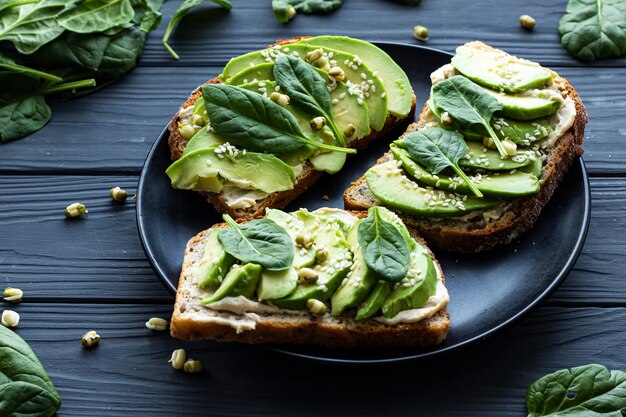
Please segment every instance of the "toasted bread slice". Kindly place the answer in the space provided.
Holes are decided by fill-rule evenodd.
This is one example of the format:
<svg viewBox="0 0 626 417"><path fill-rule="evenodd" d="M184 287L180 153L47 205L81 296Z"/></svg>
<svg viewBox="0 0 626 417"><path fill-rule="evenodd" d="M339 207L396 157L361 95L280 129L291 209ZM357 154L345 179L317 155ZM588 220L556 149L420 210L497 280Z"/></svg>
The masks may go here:
<svg viewBox="0 0 626 417"><path fill-rule="evenodd" d="M180 339L188 340L211 339L222 342L233 341L254 344L266 343L283 344L310 344L333 348L355 348L376 347L383 348L406 347L431 347L444 342L450 327L450 320L445 306L430 317L414 323L385 324L373 319L354 321L354 313L345 313L337 317L326 314L322 316L313 315L307 311L295 311L268 307L268 311L244 314L237 314L213 310L200 303L206 292L197 286L191 274L192 266L202 258L207 231L203 231L189 240L185 252L171 324L171 335ZM445 278L438 262L430 252L438 272L445 283ZM422 246L427 247L425 243L413 230L411 234ZM226 322L233 320L238 324L238 330ZM362 212L354 214L362 217L368 214ZM225 227L225 224L217 224L212 227Z"/></svg>
<svg viewBox="0 0 626 417"><path fill-rule="evenodd" d="M543 167L541 178L543 182L539 191L533 195L508 201L499 207L505 213L497 219L485 218L480 213L468 222L466 217L452 217L436 220L398 213L407 226L416 229L427 242L436 244L443 249L457 252L472 253L487 250L499 245L508 244L531 228L561 182L576 157L583 154L584 130L588 120L587 112L577 92L566 79L552 71L554 83L560 87L561 91L573 100L576 108L576 117L572 127L558 139L547 155L547 162ZM344 192L345 209L354 210L365 210L374 205L382 204L370 191L363 176ZM428 105L424 105L417 122L408 127L407 132L418 130L426 126L429 110ZM472 47L488 50L496 50L480 42L476 41L466 44ZM390 152L378 159L378 165L393 158Z"/></svg>
<svg viewBox="0 0 626 417"><path fill-rule="evenodd" d="M242 218L249 219L262 216L267 208L283 208L310 187L322 176L323 172L315 170L308 160L304 165L302 171L298 176L293 189L281 192L276 192L263 199L257 201L255 205L244 209L240 208L236 209L229 206L220 193L200 192L220 213L226 213L235 218ZM405 118L399 119L389 114L383 128L379 131L372 130L370 134L351 142L347 146L356 149L364 149L371 143L393 132L399 134L414 119L416 107L416 99L413 93L411 110ZM200 85L190 96L172 119L168 127L169 137L168 141L172 162L180 158L188 141L179 134L178 127L180 120L180 110L192 106L202 95ZM277 41L275 45L283 45L297 42L303 39L309 38L309 36L304 36ZM210 80L205 84L217 84L221 82L217 77Z"/></svg>

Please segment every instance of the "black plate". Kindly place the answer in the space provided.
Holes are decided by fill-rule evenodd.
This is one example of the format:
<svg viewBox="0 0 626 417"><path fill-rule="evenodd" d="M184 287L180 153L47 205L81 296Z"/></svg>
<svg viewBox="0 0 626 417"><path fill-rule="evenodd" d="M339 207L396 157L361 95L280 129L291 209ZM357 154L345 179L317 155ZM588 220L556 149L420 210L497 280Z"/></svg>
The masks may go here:
<svg viewBox="0 0 626 417"><path fill-rule="evenodd" d="M480 340L503 328L530 311L553 292L565 278L572 267L584 243L590 215L590 193L587 175L582 159L578 159L531 231L515 242L508 246L477 255L460 255L434 250L444 270L451 300L448 310L451 317L451 330L446 341L436 348L427 350L361 350L341 351L310 347L274 346L275 350L298 357L324 361L350 363L378 363L430 357L452 351ZM149 153L138 185L137 216L139 232L148 258L161 280L171 292L175 293L186 241L192 236L222 219L207 202L194 192L173 190L164 172L170 163L167 141L168 133L164 129ZM326 206L343 208L343 192L351 182L362 175L388 147L390 139L383 140L349 160L341 172L333 176L324 176L315 186L289 206L288 211L303 207L310 209ZM430 86L429 73L450 60L450 54L426 48L399 44L377 43L407 72L417 97L418 108L428 97ZM322 199L323 194L331 198L327 201Z"/></svg>

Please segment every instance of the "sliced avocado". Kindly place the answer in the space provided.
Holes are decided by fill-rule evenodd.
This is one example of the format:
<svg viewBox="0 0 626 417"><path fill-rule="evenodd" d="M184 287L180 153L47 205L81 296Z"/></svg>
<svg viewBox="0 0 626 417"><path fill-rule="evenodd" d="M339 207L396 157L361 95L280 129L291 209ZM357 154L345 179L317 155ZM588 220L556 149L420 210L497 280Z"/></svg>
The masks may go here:
<svg viewBox="0 0 626 417"><path fill-rule="evenodd" d="M335 152L324 152L316 155L310 158L310 161L313 166L315 170L320 171L326 172L330 174L334 174L341 170L341 169L345 163L347 157L347 153Z"/></svg>
<svg viewBox="0 0 626 417"><path fill-rule="evenodd" d="M360 304L368 295L378 280L377 274L368 268L358 242L358 225L362 220L358 220L353 226L347 236L347 241L353 252L353 266L348 274L332 297L331 302L332 309L331 313L334 317L340 314L349 307L354 307Z"/></svg>
<svg viewBox="0 0 626 417"><path fill-rule="evenodd" d="M325 216L338 222L343 230L344 234L347 234L354 224L358 219L357 217L353 215L349 212L341 209L325 207L323 207L311 212L315 216ZM309 213L302 208L299 212L304 212ZM298 215L303 215L301 214L295 214Z"/></svg>
<svg viewBox="0 0 626 417"><path fill-rule="evenodd" d="M344 237L340 224L333 219L314 215L308 212L301 211L299 218L305 218L308 230L314 233L313 238L316 248L322 248L326 249L328 256L326 260L312 267L318 274L317 282L297 284L295 292L285 298L272 300L272 304L284 309L305 309L307 300L312 298L324 301L331 297L350 269L352 256L349 246Z"/></svg>
<svg viewBox="0 0 626 417"><path fill-rule="evenodd" d="M251 188L269 193L293 189L296 177L293 168L271 154L248 152L244 154L241 150L235 157L225 156L221 158L215 152L218 147L213 147L199 150L189 153L173 163L166 171L172 182L173 187L179 189L188 189L199 191L221 192L222 185L219 181L219 177L232 181L245 182ZM258 175L260 171L264 175Z"/></svg>
<svg viewBox="0 0 626 417"><path fill-rule="evenodd" d="M483 89L497 99L503 106L502 110L499 112L502 116L517 120L530 120L552 115L557 112L560 107L560 102L546 98L527 96L523 96L500 93L486 88Z"/></svg>
<svg viewBox="0 0 626 417"><path fill-rule="evenodd" d="M258 300L260 301L286 297L294 291L297 285L298 279L298 274L295 268L292 267L287 269L279 271L274 271L264 270L261 274L259 285L257 291Z"/></svg>
<svg viewBox="0 0 626 417"><path fill-rule="evenodd" d="M392 285L390 282L379 280L368 296L358 308L356 315L356 320L362 320L370 317L377 313L392 290Z"/></svg>
<svg viewBox="0 0 626 417"><path fill-rule="evenodd" d="M511 198L535 194L539 190L540 186L538 178L532 175L519 171L512 171L505 173L486 174L488 173L476 174L466 173L470 179L474 178L473 183L485 196ZM472 192L468 185L458 176L453 177L440 173L435 176L419 164L412 160L408 151L391 144L391 149L396 159L402 162L402 166L412 177L425 184L441 190L450 190L471 196Z"/></svg>
<svg viewBox="0 0 626 417"><path fill-rule="evenodd" d="M332 66L337 66L344 70L345 76L344 82L364 87L364 102L368 105L371 128L380 132L386 120L388 112L387 103L387 93L379 77L375 76L370 68L353 55L324 47L310 46L303 43L297 43L250 53L231 59L220 76L221 80L228 84L238 85L244 82L251 82L255 79L272 80L271 67L277 54L286 53L304 59L308 53L321 48L328 56L333 55L328 61L333 61Z"/></svg>
<svg viewBox="0 0 626 417"><path fill-rule="evenodd" d="M456 54L452 59L452 63L456 69L468 78L482 86L500 91L502 90L509 93L517 93L530 88L539 88L552 81L552 76L551 72L533 63L526 63L501 52L487 51L462 45L456 49Z"/></svg>
<svg viewBox="0 0 626 417"><path fill-rule="evenodd" d="M183 151L183 155L199 150L218 146L226 142L213 132L209 132L206 128L202 128L192 137L186 145Z"/></svg>
<svg viewBox="0 0 626 417"><path fill-rule="evenodd" d="M418 308L423 306L431 295L435 294L437 281L437 272L435 266L431 257L425 249L415 242L411 252L409 272L405 278L400 283L396 284L394 288L384 301L382 306L382 310L384 317L391 318L402 311Z"/></svg>
<svg viewBox="0 0 626 417"><path fill-rule="evenodd" d="M530 163L526 166L520 169L520 170L536 177L539 178L541 177L543 165L541 158L537 157L533 158L528 158L528 159Z"/></svg>
<svg viewBox="0 0 626 417"><path fill-rule="evenodd" d="M519 145L523 146L527 146L536 141L543 139L549 135L552 129L549 119L543 118L530 121L519 121L502 118L495 118L491 121L497 136L503 140L509 139Z"/></svg>
<svg viewBox="0 0 626 417"><path fill-rule="evenodd" d="M232 297L243 296L247 298L251 298L255 292L262 269L260 265L249 263L242 266L238 265L234 265L227 274L220 286L214 294L205 298L202 302L204 304L209 304L220 300L226 297Z"/></svg>
<svg viewBox="0 0 626 417"><path fill-rule="evenodd" d="M478 198L471 196L462 196L444 191L434 190L421 187L416 183L408 179L397 166L397 161L393 160L373 166L364 175L369 188L373 194L387 206L394 208L405 213L426 217L449 216L460 215L469 211L486 209L499 204L502 200L491 198Z"/></svg>
<svg viewBox="0 0 626 417"><path fill-rule="evenodd" d="M360 40L342 36L318 36L299 42L311 45L327 47L357 56L380 78L387 94L388 110L391 114L399 118L405 118L411 109L413 96L411 84L406 74L402 69L389 55L379 48L371 43Z"/></svg>
<svg viewBox="0 0 626 417"><path fill-rule="evenodd" d="M274 209L267 209L265 218L272 220L285 229L292 239L296 248L292 265L297 269L310 266L314 263L316 258L314 245L312 245L308 248L296 244L296 239L298 235L304 236L308 234L303 222L298 218L291 215L280 210ZM273 297L276 298L283 298L281 297Z"/></svg>
<svg viewBox="0 0 626 417"><path fill-rule="evenodd" d="M204 252L201 259L192 269L191 274L200 288L211 287L218 287L224 279L224 277L236 260L229 254L225 252L217 238L220 229L210 229L205 239Z"/></svg>

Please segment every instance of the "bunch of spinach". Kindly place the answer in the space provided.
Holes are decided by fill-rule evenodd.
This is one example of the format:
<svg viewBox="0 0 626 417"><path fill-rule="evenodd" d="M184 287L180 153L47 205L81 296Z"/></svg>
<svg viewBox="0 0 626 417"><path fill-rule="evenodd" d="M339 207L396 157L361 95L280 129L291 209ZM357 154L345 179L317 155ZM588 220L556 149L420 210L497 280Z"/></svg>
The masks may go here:
<svg viewBox="0 0 626 417"><path fill-rule="evenodd" d="M540 378L529 387L526 396L527 407L529 412L528 417L540 417L544 416L559 417L582 417L593 416L620 417L626 415L626 373L616 370L610 371L604 366L596 364L591 364L583 366L560 370Z"/></svg>
<svg viewBox="0 0 626 417"><path fill-rule="evenodd" d="M447 167L452 168L463 180L477 197L482 197L483 195L470 180L462 170L458 164L459 160L468 153L468 148L462 135L458 132L440 128L428 128L406 134L403 139L404 144L408 152L412 159L424 166L433 174L437 174Z"/></svg>
<svg viewBox="0 0 626 417"><path fill-rule="evenodd" d="M283 270L291 266L295 255L295 251L292 239L286 230L270 219L259 219L240 225L228 215L224 214L223 219L230 227L222 229L218 234L218 239L225 251L235 258L245 263L254 263L260 265L269 270Z"/></svg>
<svg viewBox="0 0 626 417"><path fill-rule="evenodd" d="M306 137L300 128L296 119L288 110L260 94L234 86L222 84L209 84L201 88L207 112L211 115L211 129L234 144L253 151L279 153L296 151L306 144L325 150L349 153L356 153L354 149L329 145L319 142L315 139Z"/></svg>
<svg viewBox="0 0 626 417"><path fill-rule="evenodd" d="M7 416L29 416L46 417L54 415L61 405L60 397L39 360L25 341L15 333L4 326L0 326L0 416Z"/></svg>
<svg viewBox="0 0 626 417"><path fill-rule="evenodd" d="M491 125L491 121L494 113L501 110L503 106L496 98L486 92L482 88L463 76L457 75L435 85L432 91L433 101L436 107L441 113L447 112L460 129L473 131L480 134L487 133L492 139L502 157L507 157L507 153Z"/></svg>
<svg viewBox="0 0 626 417"><path fill-rule="evenodd" d="M303 60L292 56L281 54L276 58L273 73L275 80L280 87L282 91L290 97L290 104L298 108L308 114L315 117L320 116L325 118L335 137L336 143L340 146L345 146L345 139L334 121L331 97L324 79L313 66Z"/></svg>
<svg viewBox="0 0 626 417"><path fill-rule="evenodd" d="M134 67L142 51L147 32L156 28L161 18L160 8L164 0L78 0L69 2L62 0L4 1L0 6L0 41L7 41L0 45L0 139L4 142L14 140L32 133L45 125L52 115L44 96L61 93L65 99L93 91L114 82Z"/></svg>
<svg viewBox="0 0 626 417"><path fill-rule="evenodd" d="M571 54L580 60L587 61L620 56L626 54L626 2L622 0L569 0L565 14L560 20L558 29L563 47Z"/></svg>
<svg viewBox="0 0 626 417"><path fill-rule="evenodd" d="M384 280L390 282L399 282L407 275L409 266L410 254L410 249L406 241L398 229L391 223L384 220L379 213L380 208L375 207L370 210L369 216L358 224L358 233L357 237L362 254L369 269L375 272Z"/></svg>

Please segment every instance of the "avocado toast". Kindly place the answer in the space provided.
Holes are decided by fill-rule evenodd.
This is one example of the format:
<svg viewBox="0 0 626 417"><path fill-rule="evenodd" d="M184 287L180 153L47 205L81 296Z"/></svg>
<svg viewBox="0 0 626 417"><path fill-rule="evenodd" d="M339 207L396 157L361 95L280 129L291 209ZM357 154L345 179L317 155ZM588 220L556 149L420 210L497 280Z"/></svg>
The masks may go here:
<svg viewBox="0 0 626 417"><path fill-rule="evenodd" d="M363 210L375 205L383 205L397 212L408 227L416 229L425 240L447 250L461 252L478 252L508 243L530 229L562 180L577 155L581 155L587 114L578 94L568 82L553 71L475 41L459 47L451 63L435 71L431 76L433 83L431 96L419 115L418 122L409 126L405 134L390 146L391 150L378 160L377 164L345 191L344 200L346 209Z"/></svg>
<svg viewBox="0 0 626 417"><path fill-rule="evenodd" d="M320 36L314 38L300 37L278 42L266 49L234 58L226 65L221 75L195 90L173 118L169 126L169 146L173 164L167 171L174 187L198 191L221 213L227 213L235 218L252 218L262 216L266 208L282 208L317 181L324 172L334 174L341 169L349 152L364 148L373 141L396 129L404 129L413 118L415 110L415 98L406 74L386 53L370 43L346 37ZM326 112L315 113L325 106L318 96L320 83L326 83L329 107ZM290 137L299 137L303 143L298 148L285 140L284 123ZM250 114L242 115L244 99L247 107L264 110L252 112L256 120L250 121ZM259 125L272 128L268 137L267 130L260 132ZM258 121L259 113L267 116L267 120ZM300 83L294 86L294 78Z"/></svg>
<svg viewBox="0 0 626 417"><path fill-rule="evenodd" d="M171 325L171 335L184 340L209 339L250 343L311 344L337 348L372 347L424 347L437 345L446 338L450 323L446 307L449 299L440 266L421 238L408 230L394 213L381 206L367 212L349 212L337 209L321 209L311 212L304 209L291 213L269 208L265 218L237 223L225 216L226 224L218 224L190 239L186 248ZM255 254L242 249L240 235L254 240L259 251ZM395 249L380 252L378 244L381 240ZM382 234L373 230L386 230Z"/></svg>

